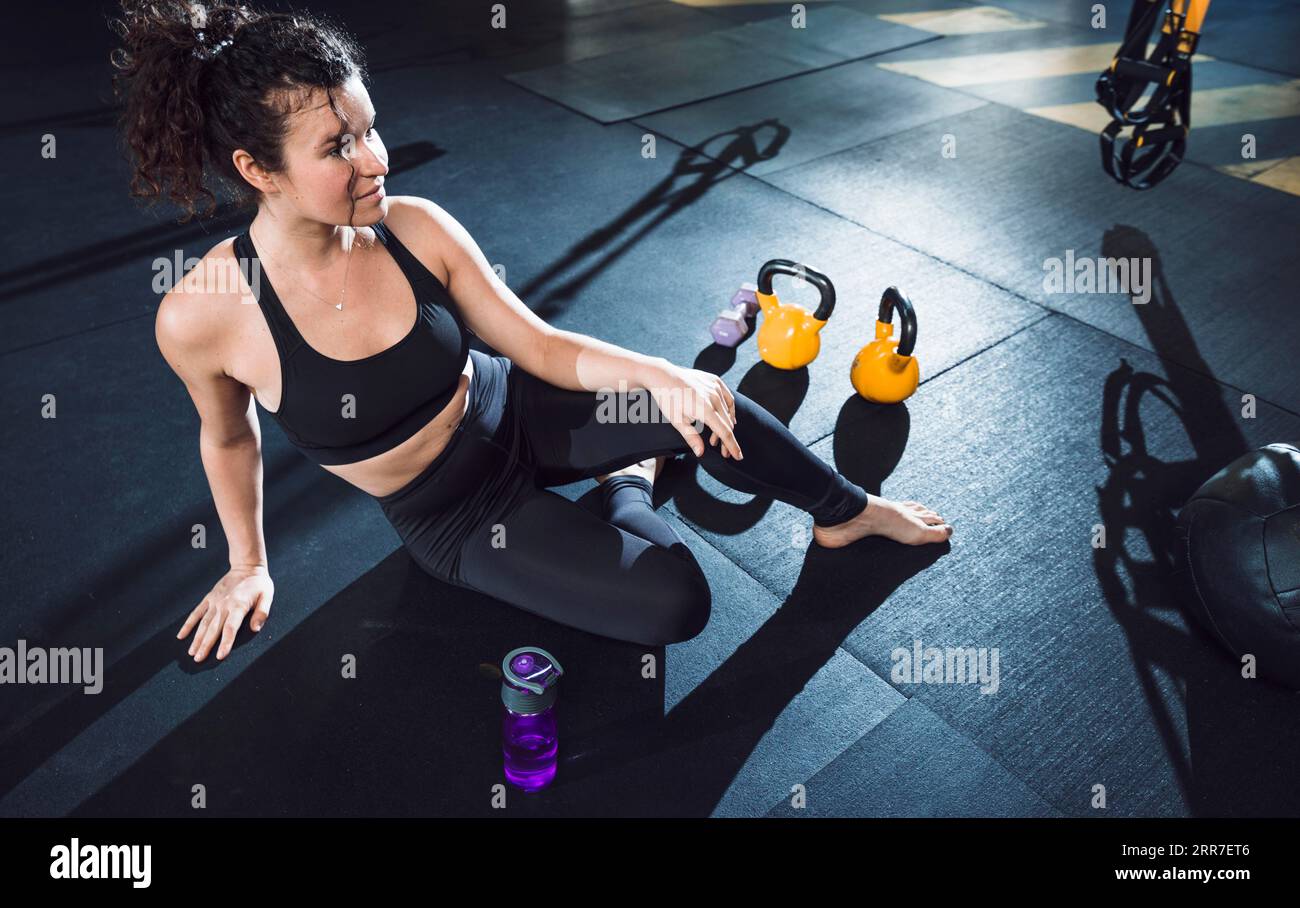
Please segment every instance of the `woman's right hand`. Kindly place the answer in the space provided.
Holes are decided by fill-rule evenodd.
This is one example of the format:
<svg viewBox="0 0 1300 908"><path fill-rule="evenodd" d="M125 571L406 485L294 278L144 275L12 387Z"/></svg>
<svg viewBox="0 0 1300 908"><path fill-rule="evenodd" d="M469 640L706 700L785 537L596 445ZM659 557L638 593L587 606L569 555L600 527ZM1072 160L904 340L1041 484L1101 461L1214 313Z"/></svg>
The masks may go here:
<svg viewBox="0 0 1300 908"><path fill-rule="evenodd" d="M274 586L266 566L231 568L212 590L190 614L178 634L176 639L182 639L198 625L188 651L198 663L202 661L219 637L221 642L217 655L218 660L224 659L232 647L235 637L247 613L254 611L249 626L255 632L259 631L268 617L274 591Z"/></svg>

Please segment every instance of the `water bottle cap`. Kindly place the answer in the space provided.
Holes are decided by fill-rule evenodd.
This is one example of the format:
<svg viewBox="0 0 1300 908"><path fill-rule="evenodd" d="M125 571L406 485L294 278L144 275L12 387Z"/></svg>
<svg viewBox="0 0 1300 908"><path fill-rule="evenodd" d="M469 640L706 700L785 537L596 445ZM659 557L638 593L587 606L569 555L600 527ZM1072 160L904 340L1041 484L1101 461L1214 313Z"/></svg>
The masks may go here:
<svg viewBox="0 0 1300 908"><path fill-rule="evenodd" d="M531 653L524 653L514 658L511 663L511 668L514 674L522 676L526 676L531 673L535 664L535 660Z"/></svg>
<svg viewBox="0 0 1300 908"><path fill-rule="evenodd" d="M501 691L502 702L513 712L521 714L536 714L542 712L553 704L558 694L557 681L564 672L557 659L544 649L533 646L524 646L511 651L503 658L502 665L503 680Z"/></svg>

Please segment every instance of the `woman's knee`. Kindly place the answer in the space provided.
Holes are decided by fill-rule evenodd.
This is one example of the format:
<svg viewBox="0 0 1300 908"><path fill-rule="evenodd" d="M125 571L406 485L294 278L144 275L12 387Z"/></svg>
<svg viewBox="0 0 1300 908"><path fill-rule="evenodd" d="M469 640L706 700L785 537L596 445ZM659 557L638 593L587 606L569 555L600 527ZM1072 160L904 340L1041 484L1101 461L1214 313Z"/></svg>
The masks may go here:
<svg viewBox="0 0 1300 908"><path fill-rule="evenodd" d="M697 636L707 626L711 613L711 591L706 578L696 562L671 556L676 563L673 568L661 572L655 584L645 590L644 613L653 618L641 642L653 645L663 645L682 642Z"/></svg>

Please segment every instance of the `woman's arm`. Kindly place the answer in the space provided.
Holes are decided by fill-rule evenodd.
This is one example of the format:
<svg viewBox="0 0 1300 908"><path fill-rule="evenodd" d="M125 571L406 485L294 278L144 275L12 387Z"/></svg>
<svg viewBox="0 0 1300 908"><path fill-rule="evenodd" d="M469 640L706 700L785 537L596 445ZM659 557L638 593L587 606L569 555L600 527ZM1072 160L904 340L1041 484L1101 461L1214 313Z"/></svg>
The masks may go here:
<svg viewBox="0 0 1300 908"><path fill-rule="evenodd" d="M650 357L574 332L558 331L552 336L548 353L552 373L561 376L570 390L606 391L617 394L638 388L646 388L664 416L676 426L697 456L703 456L706 444L693 423L698 419L710 430L709 445L719 444L724 457L743 459L743 453L734 435L735 403L730 390L719 376L700 370L680 367L661 357Z"/></svg>
<svg viewBox="0 0 1300 908"><path fill-rule="evenodd" d="M661 370L671 365L665 358L647 356L587 335L556 328L547 349L547 376L541 376L552 384L572 390L597 391L603 389L621 390L620 382L625 383L627 389L648 387L661 374Z"/></svg>
<svg viewBox="0 0 1300 908"><path fill-rule="evenodd" d="M583 334L554 328L537 316L498 278L474 239L451 215L431 201L415 197L394 197L390 202L390 218L417 258L436 258L448 269L448 288L469 328L496 350L541 380L567 390L619 392L639 388L647 388L698 454L703 455L703 441L687 420L698 418L713 430L730 457L741 456L734 438L734 400L720 378L705 372L677 367L664 358L648 356Z"/></svg>
<svg viewBox="0 0 1300 908"><path fill-rule="evenodd" d="M218 361L219 344L215 342L212 307L217 305L184 282L164 297L155 320L155 334L159 349L175 373L182 379L201 418L200 455L228 546L230 570L189 616L177 637L182 639L197 623L198 629L189 652L200 662L220 636L218 659L225 657L248 610L257 609L249 627L257 632L268 615L272 594L266 548L262 530L262 468L259 426L249 388L225 374Z"/></svg>
<svg viewBox="0 0 1300 908"><path fill-rule="evenodd" d="M262 509L262 468L260 452L260 431L249 388L222 372L211 337L207 337L205 308L214 304L192 294L178 293L179 288L165 296L156 318L155 335L161 353L186 387L201 420L199 444L201 458L228 545L230 566L266 566L267 558L261 525Z"/></svg>

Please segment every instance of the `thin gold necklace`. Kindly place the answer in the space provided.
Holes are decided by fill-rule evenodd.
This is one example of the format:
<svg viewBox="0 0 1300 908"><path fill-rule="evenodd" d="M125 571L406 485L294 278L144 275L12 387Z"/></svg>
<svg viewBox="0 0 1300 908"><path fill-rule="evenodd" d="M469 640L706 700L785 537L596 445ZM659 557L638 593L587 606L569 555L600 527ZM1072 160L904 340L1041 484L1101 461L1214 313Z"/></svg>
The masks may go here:
<svg viewBox="0 0 1300 908"><path fill-rule="evenodd" d="M355 245L357 235L355 227L351 227L352 233L352 241L349 245L346 255L345 273L339 301L337 304L332 304L339 312L343 309L350 269L352 251ZM304 285L298 284L300 288L314 297L323 302L330 304L328 300L316 294ZM271 259L273 265L279 266L278 260L265 255L265 246L263 245L263 256ZM249 233L251 237L252 228L250 223ZM253 241L257 242L255 236Z"/></svg>

